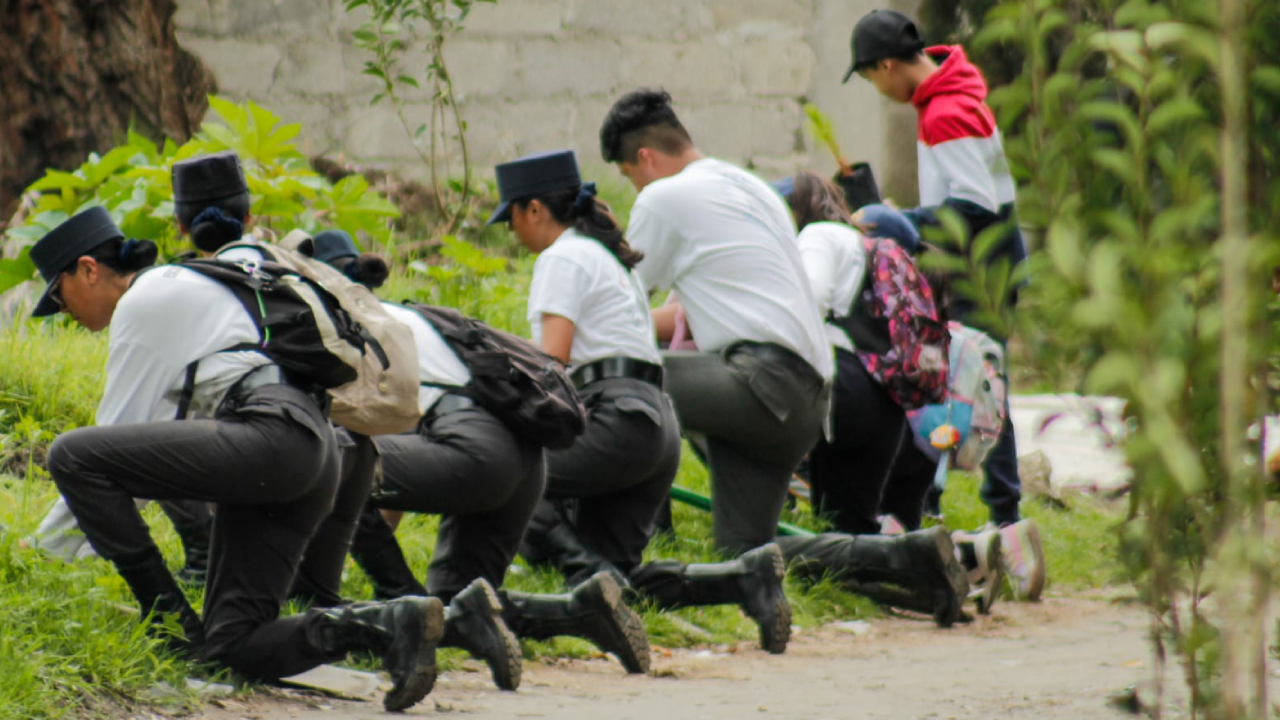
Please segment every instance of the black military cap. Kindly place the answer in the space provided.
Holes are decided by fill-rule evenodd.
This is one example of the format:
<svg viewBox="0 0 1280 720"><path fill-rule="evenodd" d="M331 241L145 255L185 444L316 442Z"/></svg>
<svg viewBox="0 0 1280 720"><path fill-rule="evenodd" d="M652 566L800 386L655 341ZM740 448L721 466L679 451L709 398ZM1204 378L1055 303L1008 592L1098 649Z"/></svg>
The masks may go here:
<svg viewBox="0 0 1280 720"><path fill-rule="evenodd" d="M248 192L248 188L238 155L233 151L225 151L193 158L174 163L172 169L172 180L175 203L210 203Z"/></svg>
<svg viewBox="0 0 1280 720"><path fill-rule="evenodd" d="M883 59L908 55L924 49L925 45L914 22L906 16L893 10L874 10L858 20L851 38L852 61L841 82L847 82L854 73L872 65Z"/></svg>
<svg viewBox="0 0 1280 720"><path fill-rule="evenodd" d="M89 253L102 244L116 238L125 237L103 206L93 206L64 221L43 237L31 248L30 257L48 286L31 314L38 317L56 314L62 307L50 297L50 292L57 277L80 257Z"/></svg>
<svg viewBox="0 0 1280 720"><path fill-rule="evenodd" d="M488 221L488 225L511 220L511 202L561 189L579 187L582 183L575 154L572 150L560 150L534 154L494 167L501 201Z"/></svg>

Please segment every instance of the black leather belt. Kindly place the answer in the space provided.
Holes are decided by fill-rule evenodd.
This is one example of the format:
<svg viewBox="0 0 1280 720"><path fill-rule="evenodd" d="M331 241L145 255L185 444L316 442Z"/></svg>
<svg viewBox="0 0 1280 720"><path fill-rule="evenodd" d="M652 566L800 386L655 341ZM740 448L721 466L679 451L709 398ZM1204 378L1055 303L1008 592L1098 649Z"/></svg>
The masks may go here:
<svg viewBox="0 0 1280 720"><path fill-rule="evenodd" d="M601 380L615 378L626 378L639 380L661 388L663 384L664 373L662 365L625 357L610 357L584 365L571 372L571 378L577 390Z"/></svg>
<svg viewBox="0 0 1280 720"><path fill-rule="evenodd" d="M431 407L424 416L424 420L428 421L453 412L476 407L476 403L471 397L456 393L445 393Z"/></svg>

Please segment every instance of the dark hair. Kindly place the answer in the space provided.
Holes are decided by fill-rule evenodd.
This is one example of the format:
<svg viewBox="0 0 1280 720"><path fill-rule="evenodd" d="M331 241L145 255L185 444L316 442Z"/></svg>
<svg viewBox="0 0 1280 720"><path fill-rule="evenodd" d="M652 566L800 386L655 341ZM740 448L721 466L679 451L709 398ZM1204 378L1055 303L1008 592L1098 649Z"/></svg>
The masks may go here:
<svg viewBox="0 0 1280 720"><path fill-rule="evenodd" d="M832 181L807 171L801 171L793 177L793 189L785 198L796 219L797 229L801 229L813 222L832 222L851 224L852 219L842 193Z"/></svg>
<svg viewBox="0 0 1280 720"><path fill-rule="evenodd" d="M137 272L154 264L158 256L158 246L150 240L126 239L117 237L103 243L79 257L91 257L99 264L107 267L118 275L125 275ZM61 271L74 274L78 265L79 256Z"/></svg>
<svg viewBox="0 0 1280 720"><path fill-rule="evenodd" d="M363 253L356 257L345 256L332 260L329 264L341 272L354 282L361 284L370 289L375 289L381 286L389 277L390 269L386 261L380 256L369 253Z"/></svg>
<svg viewBox="0 0 1280 720"><path fill-rule="evenodd" d="M900 52L883 56L872 60L867 60L859 63L855 63L853 68L854 72L861 72L876 66L882 61L890 59L913 65L921 60L925 54L924 48L919 48Z"/></svg>
<svg viewBox="0 0 1280 720"><path fill-rule="evenodd" d="M607 205L594 196L594 187L587 193L580 187L571 187L532 197L517 200L513 203L524 209L535 199L547 208L555 222L571 227L581 234L599 242L629 270L634 268L644 257L642 253L631 248Z"/></svg>
<svg viewBox="0 0 1280 720"><path fill-rule="evenodd" d="M194 245L199 249L206 252L215 252L228 243L238 240L242 237L245 223L249 215L250 199L248 193L241 193L209 204L179 202L175 203L175 214L180 224L188 229Z"/></svg>
<svg viewBox="0 0 1280 720"><path fill-rule="evenodd" d="M635 162L639 148L649 147L671 155L680 153L692 144L690 136L675 114L671 106L671 97L666 91L642 88L625 94L612 106L603 123L600 132L601 151L605 162Z"/></svg>

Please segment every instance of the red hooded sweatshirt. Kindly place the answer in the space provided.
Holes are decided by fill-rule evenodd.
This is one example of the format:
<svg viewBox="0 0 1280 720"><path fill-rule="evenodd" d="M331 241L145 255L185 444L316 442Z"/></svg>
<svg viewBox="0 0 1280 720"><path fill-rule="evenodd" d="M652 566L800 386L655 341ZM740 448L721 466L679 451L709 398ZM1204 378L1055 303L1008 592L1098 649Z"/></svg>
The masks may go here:
<svg viewBox="0 0 1280 720"><path fill-rule="evenodd" d="M918 112L918 169L920 200L923 207L936 207L948 201L966 201L994 215L1006 215L1015 199L1015 190L1001 143L1001 136L990 108L986 105L987 85L980 71L968 61L961 46L936 46L925 51L940 66L916 90L911 99Z"/></svg>

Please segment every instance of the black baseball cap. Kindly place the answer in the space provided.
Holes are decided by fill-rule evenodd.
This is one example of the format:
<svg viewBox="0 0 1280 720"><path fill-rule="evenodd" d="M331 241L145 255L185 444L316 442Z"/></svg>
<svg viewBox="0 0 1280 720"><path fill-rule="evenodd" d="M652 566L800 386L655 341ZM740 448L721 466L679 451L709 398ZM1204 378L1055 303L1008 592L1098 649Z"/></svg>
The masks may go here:
<svg viewBox="0 0 1280 720"><path fill-rule="evenodd" d="M925 45L914 22L903 14L895 11L877 9L860 18L854 29L851 40L852 61L841 82L846 83L854 73L887 58L909 55L924 49Z"/></svg>
<svg viewBox="0 0 1280 720"><path fill-rule="evenodd" d="M32 316L39 317L57 314L61 306L50 297L50 292L57 277L80 257L89 253L105 242L125 236L102 206L92 206L61 223L31 247L30 257L48 286L33 310Z"/></svg>
<svg viewBox="0 0 1280 720"><path fill-rule="evenodd" d="M511 217L511 205L513 201L534 197L552 191L582 186L582 182L575 154L572 150L560 150L534 154L495 166L495 174L500 197L500 203L486 224L508 221Z"/></svg>

